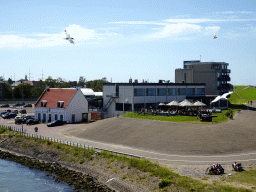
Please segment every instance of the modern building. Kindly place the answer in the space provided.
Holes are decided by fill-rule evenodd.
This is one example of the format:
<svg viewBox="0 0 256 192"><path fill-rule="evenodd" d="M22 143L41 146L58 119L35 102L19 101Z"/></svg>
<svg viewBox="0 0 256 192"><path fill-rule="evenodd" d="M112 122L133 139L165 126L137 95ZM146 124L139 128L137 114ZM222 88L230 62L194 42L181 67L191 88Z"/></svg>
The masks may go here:
<svg viewBox="0 0 256 192"><path fill-rule="evenodd" d="M60 120L68 122L66 123L85 122L90 120L90 115L88 111L88 103L81 90L73 88L47 88L38 100L35 105L35 118L40 122L50 122L54 120Z"/></svg>
<svg viewBox="0 0 256 192"><path fill-rule="evenodd" d="M106 117L111 117L126 113L128 111L138 111L142 108L147 108L157 106L161 102L168 103L174 100L178 101L182 101L188 97L186 96L190 96L190 99L194 98L194 100L205 96L205 83L169 83L169 81L165 82L161 80L157 83L138 83L137 79L133 84L131 78L129 83L103 83L103 110L107 113Z"/></svg>
<svg viewBox="0 0 256 192"><path fill-rule="evenodd" d="M229 64L224 62L201 62L198 60L196 61L184 61L183 65L183 69L175 69L175 83L182 83L180 82L189 83L205 83L206 85L206 95L221 95L228 92L232 88L230 84L229 85L230 78L229 73L230 75L231 70L227 68Z"/></svg>

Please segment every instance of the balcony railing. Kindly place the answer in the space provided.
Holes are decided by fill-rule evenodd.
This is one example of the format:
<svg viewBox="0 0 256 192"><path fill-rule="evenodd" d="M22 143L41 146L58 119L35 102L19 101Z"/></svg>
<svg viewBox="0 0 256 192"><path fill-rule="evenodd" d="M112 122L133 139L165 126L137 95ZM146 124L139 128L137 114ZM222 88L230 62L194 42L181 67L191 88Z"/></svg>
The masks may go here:
<svg viewBox="0 0 256 192"><path fill-rule="evenodd" d="M230 81L231 80L229 76L225 75L226 76L221 76L216 79L219 81Z"/></svg>
<svg viewBox="0 0 256 192"><path fill-rule="evenodd" d="M229 69L222 69L222 73L231 73L231 70Z"/></svg>

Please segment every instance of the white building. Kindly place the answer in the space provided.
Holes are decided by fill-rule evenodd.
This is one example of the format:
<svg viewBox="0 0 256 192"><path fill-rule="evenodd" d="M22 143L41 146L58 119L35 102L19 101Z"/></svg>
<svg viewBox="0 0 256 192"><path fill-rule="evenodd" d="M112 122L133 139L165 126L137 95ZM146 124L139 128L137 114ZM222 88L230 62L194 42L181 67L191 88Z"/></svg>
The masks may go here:
<svg viewBox="0 0 256 192"><path fill-rule="evenodd" d="M194 98L205 97L205 84L203 83L164 83L160 81L160 83L103 83L103 108L107 113L107 117L111 117L122 114L126 113L128 111L138 111L142 108L148 108L151 106L157 106L161 102L168 103L174 100L181 101L189 97L189 99Z"/></svg>
<svg viewBox="0 0 256 192"><path fill-rule="evenodd" d="M83 122L90 120L90 114L88 114L88 103L81 90L73 88L49 88L51 89L46 89L35 105L35 117L38 121L43 122L50 122L54 120L62 120L68 123Z"/></svg>

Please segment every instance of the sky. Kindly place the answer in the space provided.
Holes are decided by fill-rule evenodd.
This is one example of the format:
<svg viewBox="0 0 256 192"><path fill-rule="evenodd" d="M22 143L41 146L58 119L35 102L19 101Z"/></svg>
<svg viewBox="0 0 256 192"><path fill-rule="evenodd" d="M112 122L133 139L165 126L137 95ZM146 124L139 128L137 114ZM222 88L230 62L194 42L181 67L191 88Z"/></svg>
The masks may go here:
<svg viewBox="0 0 256 192"><path fill-rule="evenodd" d="M60 77L68 81L76 81L81 76L85 77L87 81L106 77L108 81L117 82L128 82L130 77L140 82L144 79L150 82L156 82L160 79L175 82L175 69L183 67L183 60L200 60L204 62L224 62L229 63L231 85L256 85L256 0L181 0L177 1L163 0L131 0L127 1L119 0L85 0L63 1L55 0L34 1L30 0L1 0L0 5L0 75L7 79L17 80L23 78L27 75L30 80L37 80L49 77L56 78ZM62 38L66 37L64 30L74 38L75 46ZM218 39L212 38L215 33Z"/></svg>

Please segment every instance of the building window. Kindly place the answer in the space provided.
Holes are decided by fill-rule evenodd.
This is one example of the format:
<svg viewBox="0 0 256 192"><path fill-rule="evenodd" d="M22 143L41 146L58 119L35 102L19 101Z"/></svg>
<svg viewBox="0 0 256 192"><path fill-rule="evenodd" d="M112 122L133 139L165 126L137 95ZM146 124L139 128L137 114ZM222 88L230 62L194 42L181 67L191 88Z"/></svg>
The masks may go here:
<svg viewBox="0 0 256 192"><path fill-rule="evenodd" d="M132 109L132 105L130 104L116 103L116 111L131 111Z"/></svg>
<svg viewBox="0 0 256 192"><path fill-rule="evenodd" d="M116 103L116 111L123 111L123 103Z"/></svg>
<svg viewBox="0 0 256 192"><path fill-rule="evenodd" d="M178 88L177 93L177 95L186 95L186 88Z"/></svg>
<svg viewBox="0 0 256 192"><path fill-rule="evenodd" d="M46 107L47 101L48 100L42 100L41 103L41 107Z"/></svg>
<svg viewBox="0 0 256 192"><path fill-rule="evenodd" d="M167 94L168 96L172 96L176 95L176 89L174 88L168 88L167 90Z"/></svg>
<svg viewBox="0 0 256 192"><path fill-rule="evenodd" d="M60 115L60 120L63 121L63 115Z"/></svg>
<svg viewBox="0 0 256 192"><path fill-rule="evenodd" d="M197 88L197 95L205 95L205 88Z"/></svg>
<svg viewBox="0 0 256 192"><path fill-rule="evenodd" d="M195 95L195 88L187 88L187 95Z"/></svg>
<svg viewBox="0 0 256 192"><path fill-rule="evenodd" d="M48 121L49 122L51 122L51 114L49 114Z"/></svg>
<svg viewBox="0 0 256 192"><path fill-rule="evenodd" d="M55 114L55 120L58 120L58 116L59 115Z"/></svg>
<svg viewBox="0 0 256 192"><path fill-rule="evenodd" d="M144 90L144 89L137 88L135 89L134 90L134 96L144 96L145 95Z"/></svg>
<svg viewBox="0 0 256 192"><path fill-rule="evenodd" d="M64 101L58 101L57 104L57 108L63 108L64 104Z"/></svg>
<svg viewBox="0 0 256 192"><path fill-rule="evenodd" d="M146 91L146 96L156 96L156 89L154 88L147 88Z"/></svg>
<svg viewBox="0 0 256 192"><path fill-rule="evenodd" d="M158 88L157 91L157 96L166 96L166 89L164 88Z"/></svg>

